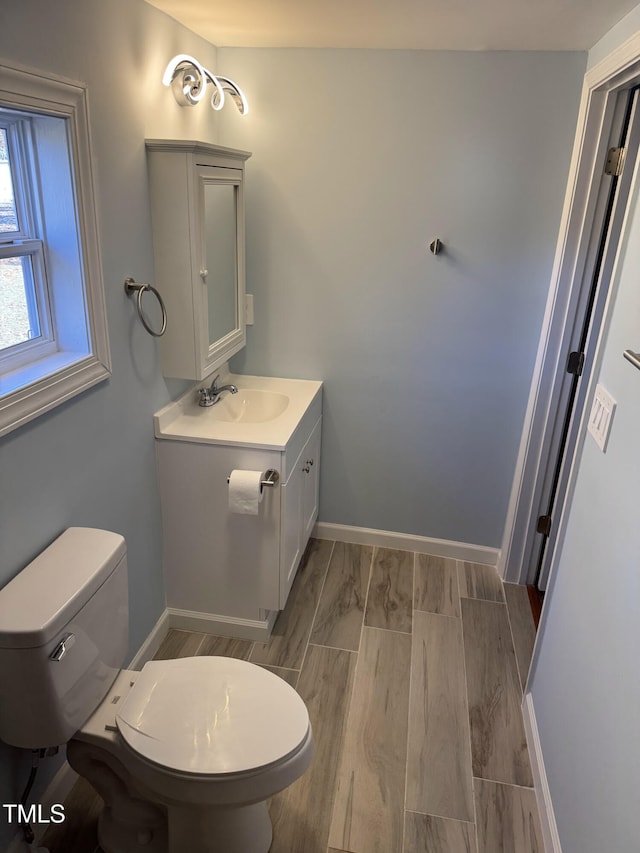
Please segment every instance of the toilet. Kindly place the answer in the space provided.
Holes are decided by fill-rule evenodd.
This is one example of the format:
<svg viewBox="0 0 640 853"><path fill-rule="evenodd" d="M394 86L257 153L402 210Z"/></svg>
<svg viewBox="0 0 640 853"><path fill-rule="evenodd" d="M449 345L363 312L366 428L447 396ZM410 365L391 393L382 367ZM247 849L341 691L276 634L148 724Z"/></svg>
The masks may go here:
<svg viewBox="0 0 640 853"><path fill-rule="evenodd" d="M69 528L0 591L0 739L13 746L34 749L66 744L69 764L92 784L104 801L97 834L103 853L267 853L273 837L267 805L270 797L290 785L309 767L313 754L313 739L307 708L294 689L275 674L245 661L222 657L196 657L147 662L141 671L121 670L128 650L128 579L125 541L119 534L90 528Z"/></svg>

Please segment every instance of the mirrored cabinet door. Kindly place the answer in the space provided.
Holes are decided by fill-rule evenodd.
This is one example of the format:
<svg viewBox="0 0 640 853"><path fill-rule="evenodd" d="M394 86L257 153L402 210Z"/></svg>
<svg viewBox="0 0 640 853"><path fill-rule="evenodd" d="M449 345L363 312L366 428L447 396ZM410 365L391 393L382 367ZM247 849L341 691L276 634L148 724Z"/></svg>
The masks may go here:
<svg viewBox="0 0 640 853"><path fill-rule="evenodd" d="M239 183L231 180L224 181L210 174L210 170L203 169L200 175L201 182L203 234L202 239L203 268L202 277L206 287L208 334L208 348L227 336L239 327L237 280L238 275L236 225L237 194Z"/></svg>

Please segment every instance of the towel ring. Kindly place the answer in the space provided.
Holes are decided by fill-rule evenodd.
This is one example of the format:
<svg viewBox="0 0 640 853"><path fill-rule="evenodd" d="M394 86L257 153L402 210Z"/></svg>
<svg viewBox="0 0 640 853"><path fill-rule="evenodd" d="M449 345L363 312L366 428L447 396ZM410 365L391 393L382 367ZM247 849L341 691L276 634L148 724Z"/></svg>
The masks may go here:
<svg viewBox="0 0 640 853"><path fill-rule="evenodd" d="M137 297L136 302L138 314L143 325L149 334L155 337L160 337L166 332L167 318L166 307L159 292L154 287L147 283L136 283L132 277L127 277L124 282L124 288L127 295L131 295L137 290ZM142 296L145 291L151 291L157 299L162 312L162 322L160 331L153 330L145 318L142 308Z"/></svg>

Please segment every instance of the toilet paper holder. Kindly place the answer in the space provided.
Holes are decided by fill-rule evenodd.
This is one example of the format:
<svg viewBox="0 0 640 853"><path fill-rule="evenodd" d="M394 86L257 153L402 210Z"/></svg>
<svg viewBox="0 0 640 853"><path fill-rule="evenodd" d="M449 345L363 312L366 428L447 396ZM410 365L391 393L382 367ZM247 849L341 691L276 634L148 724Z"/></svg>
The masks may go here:
<svg viewBox="0 0 640 853"><path fill-rule="evenodd" d="M260 488L262 493L264 487L273 487L278 484L279 480L279 473L274 469L266 469L264 477L260 482ZM227 485L231 481L229 476L225 479L227 479Z"/></svg>

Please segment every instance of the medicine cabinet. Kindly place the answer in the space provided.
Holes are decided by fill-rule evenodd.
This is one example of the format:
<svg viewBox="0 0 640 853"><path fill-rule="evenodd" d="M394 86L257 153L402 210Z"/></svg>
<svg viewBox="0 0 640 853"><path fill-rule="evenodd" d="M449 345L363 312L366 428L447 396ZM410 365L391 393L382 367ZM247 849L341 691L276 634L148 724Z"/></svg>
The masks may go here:
<svg viewBox="0 0 640 853"><path fill-rule="evenodd" d="M167 311L167 329L160 341L163 374L167 377L203 380L245 345L244 178L245 161L252 155L248 152L200 142L169 140L146 140L150 190L155 268L155 285L163 297Z"/></svg>

